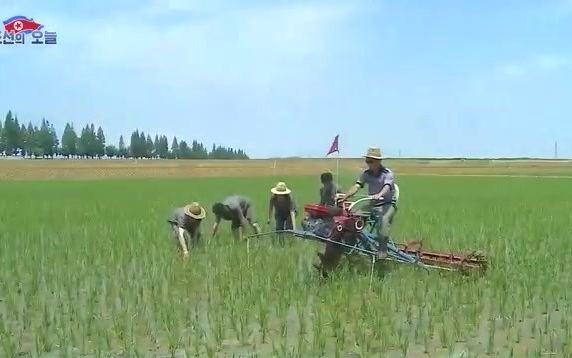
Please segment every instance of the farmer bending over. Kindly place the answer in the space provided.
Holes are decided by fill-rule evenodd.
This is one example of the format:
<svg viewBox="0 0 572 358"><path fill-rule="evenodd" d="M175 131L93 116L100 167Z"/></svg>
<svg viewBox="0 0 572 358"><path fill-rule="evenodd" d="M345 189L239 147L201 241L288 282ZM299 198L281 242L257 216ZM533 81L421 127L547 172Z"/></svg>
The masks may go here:
<svg viewBox="0 0 572 358"><path fill-rule="evenodd" d="M218 228L222 219L229 221L231 221L231 227L232 233L235 239L240 240L242 237L242 230L248 226L252 227L256 234L260 233L260 228L254 219L254 212L253 205L250 199L243 196L234 195L226 198L222 203L218 202L213 205L212 210L215 215L215 222L212 233L212 238L214 238L218 230Z"/></svg>
<svg viewBox="0 0 572 358"><path fill-rule="evenodd" d="M191 244L191 240L198 242L201 236L200 225L206 215L206 211L196 202L194 202L185 206L174 209L171 216L167 221L170 223L173 237L182 250L185 257L188 257L188 248Z"/></svg>
<svg viewBox="0 0 572 358"><path fill-rule="evenodd" d="M331 172L325 172L321 174L320 178L322 185L320 189L320 205L331 206L336 206L336 194L341 193L341 190L333 182L333 177Z"/></svg>
<svg viewBox="0 0 572 358"><path fill-rule="evenodd" d="M394 176L392 171L382 165L382 158L380 148L376 147L370 147L365 156L368 168L362 172L355 185L349 189L345 196L346 200L358 192L366 183L368 186L368 194L374 196L372 204L372 211L378 218L378 222L376 226L376 231L379 242L378 258L382 259L387 257L387 246L389 239L390 229L396 210L396 204L397 196L396 194L397 186L394 182Z"/></svg>
<svg viewBox="0 0 572 358"><path fill-rule="evenodd" d="M290 190L284 182L278 182L275 187L271 189L271 195L269 203L268 218L268 224L270 224L273 210L274 210L274 216L276 227L276 231L291 229L295 229L296 204Z"/></svg>

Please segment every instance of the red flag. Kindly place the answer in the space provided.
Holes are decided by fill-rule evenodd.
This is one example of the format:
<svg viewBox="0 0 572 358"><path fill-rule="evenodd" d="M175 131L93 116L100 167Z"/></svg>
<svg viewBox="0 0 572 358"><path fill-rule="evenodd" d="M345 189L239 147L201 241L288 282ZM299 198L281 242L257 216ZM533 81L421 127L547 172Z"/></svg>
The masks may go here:
<svg viewBox="0 0 572 358"><path fill-rule="evenodd" d="M329 155L335 152L338 152L339 154L338 143L339 135L336 135L327 154L325 155Z"/></svg>

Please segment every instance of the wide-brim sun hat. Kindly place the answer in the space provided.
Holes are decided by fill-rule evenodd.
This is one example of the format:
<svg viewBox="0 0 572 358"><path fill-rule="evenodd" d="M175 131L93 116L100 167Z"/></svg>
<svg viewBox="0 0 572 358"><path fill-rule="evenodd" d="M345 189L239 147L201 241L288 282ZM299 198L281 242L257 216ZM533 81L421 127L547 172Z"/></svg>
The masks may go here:
<svg viewBox="0 0 572 358"><path fill-rule="evenodd" d="M369 158L377 160L381 160L382 159L382 155L381 150L379 147L373 147L373 146L368 148L367 152L364 156L365 158Z"/></svg>
<svg viewBox="0 0 572 358"><path fill-rule="evenodd" d="M205 218L206 214L206 210L202 207L201 207L199 203L195 202L192 202L184 207L184 210L185 214L195 219L201 219Z"/></svg>
<svg viewBox="0 0 572 358"><path fill-rule="evenodd" d="M291 191L284 182L278 182L275 187L271 188L271 193L272 193L276 195L286 195L291 193Z"/></svg>

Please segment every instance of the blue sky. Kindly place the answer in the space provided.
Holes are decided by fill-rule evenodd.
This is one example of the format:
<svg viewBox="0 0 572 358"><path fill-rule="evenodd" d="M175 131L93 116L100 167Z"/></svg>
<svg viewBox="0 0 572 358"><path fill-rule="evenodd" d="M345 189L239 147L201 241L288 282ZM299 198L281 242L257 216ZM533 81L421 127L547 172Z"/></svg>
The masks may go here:
<svg viewBox="0 0 572 358"><path fill-rule="evenodd" d="M103 126L109 141L116 143L121 133L128 138L133 129L162 134L244 148L252 157L281 156L324 156L334 136L339 133L341 156L360 156L369 145L379 145L387 156L522 156L551 157L557 140L560 156L572 157L572 0L464 1L447 0L373 1L254 1L144 0L56 1L4 0L0 3L1 20L17 15L32 17L45 26L45 30L58 32L57 46L0 46L0 111L14 110L21 120L39 122L43 116L55 124L59 134L68 120L78 128L92 121Z"/></svg>

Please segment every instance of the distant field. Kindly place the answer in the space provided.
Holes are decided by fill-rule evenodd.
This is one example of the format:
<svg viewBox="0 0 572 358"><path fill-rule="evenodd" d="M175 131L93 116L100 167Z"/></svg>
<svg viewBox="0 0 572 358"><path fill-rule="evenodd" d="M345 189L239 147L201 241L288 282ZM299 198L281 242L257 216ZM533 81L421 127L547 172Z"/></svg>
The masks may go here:
<svg viewBox="0 0 572 358"><path fill-rule="evenodd" d="M0 180L69 179L145 178L170 178L236 176L273 176L296 175L316 175L325 170L336 170L336 159L281 159L279 160L218 161L202 160L197 161L187 160L87 160L83 161L49 160L0 160ZM547 161L455 160L389 160L385 163L394 170L397 175L528 175L551 176L572 176L572 161ZM341 159L340 164L340 173L356 173L364 164L362 159Z"/></svg>
<svg viewBox="0 0 572 358"><path fill-rule="evenodd" d="M275 170L272 161L225 162L211 161L146 161L132 162L0 161L0 174L6 180L0 186L0 357L170 357L245 357L540 357L551 354L556 357L572 357L572 247L570 243L572 228L572 179L564 177L449 177L442 174L531 175L570 176L570 163L534 162L449 162L394 161L389 163L397 172L402 193L393 233L396 241L423 238L427 248L453 251L483 250L493 263L491 269L481 277L464 277L451 273L423 272L412 267L383 263L378 265L371 289L367 262L346 262L330 281L321 283L312 267L319 244L292 240L283 249L268 239L252 240L249 255L244 244L232 242L227 223L218 239L207 240L213 220L210 209L213 202L236 192L253 198L257 215L265 231L269 189L278 178L288 181L300 205L318 200L318 172L335 168L335 160L279 160ZM193 249L187 263L178 255L168 234L166 219L172 208L195 199L204 204L209 214L203 223L204 245ZM343 160L340 184L346 188L354 182L362 160ZM90 180L102 178L122 178L126 180Z"/></svg>

